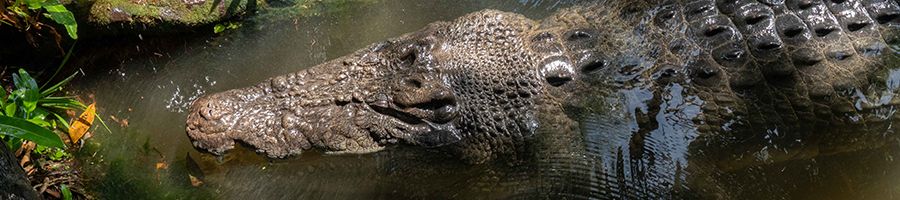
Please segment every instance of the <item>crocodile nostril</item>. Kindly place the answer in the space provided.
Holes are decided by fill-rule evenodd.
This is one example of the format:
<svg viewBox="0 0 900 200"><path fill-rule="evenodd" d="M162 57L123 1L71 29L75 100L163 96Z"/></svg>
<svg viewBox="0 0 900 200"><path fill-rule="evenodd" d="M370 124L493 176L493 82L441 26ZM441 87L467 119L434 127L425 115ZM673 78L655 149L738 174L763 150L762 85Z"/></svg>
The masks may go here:
<svg viewBox="0 0 900 200"><path fill-rule="evenodd" d="M215 120L219 118L219 114L218 116L217 113L215 106L210 102L205 102L199 110L198 112L202 118L209 120Z"/></svg>
<svg viewBox="0 0 900 200"><path fill-rule="evenodd" d="M548 76L546 79L547 82L551 85L557 87L563 85L568 82L572 80L573 80L573 78L568 76Z"/></svg>
<svg viewBox="0 0 900 200"><path fill-rule="evenodd" d="M407 87L416 88L422 88L422 81L421 81L417 79L406 79L405 78L404 83Z"/></svg>
<svg viewBox="0 0 900 200"><path fill-rule="evenodd" d="M221 104L224 103L220 100L216 94L211 96L204 96L199 98L194 101L192 105L191 112L193 112L201 118L205 120L217 120L221 118L228 113L224 109L224 105Z"/></svg>
<svg viewBox="0 0 900 200"><path fill-rule="evenodd" d="M544 62L542 63L541 72L546 81L552 86L556 87L561 86L566 83L574 79L575 75L575 71L571 61L567 57L561 56L553 56L555 57L546 58Z"/></svg>

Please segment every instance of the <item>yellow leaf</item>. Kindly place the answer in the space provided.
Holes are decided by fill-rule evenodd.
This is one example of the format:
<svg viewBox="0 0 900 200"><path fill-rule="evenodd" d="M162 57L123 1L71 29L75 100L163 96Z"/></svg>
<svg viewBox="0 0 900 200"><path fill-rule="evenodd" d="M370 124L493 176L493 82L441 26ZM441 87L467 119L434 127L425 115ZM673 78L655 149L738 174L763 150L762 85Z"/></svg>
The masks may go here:
<svg viewBox="0 0 900 200"><path fill-rule="evenodd" d="M80 116L70 125L69 130L69 135L73 144L78 142L84 135L91 126L93 122L95 114L95 103L93 103L88 106Z"/></svg>
<svg viewBox="0 0 900 200"><path fill-rule="evenodd" d="M194 176L189 174L189 178L192 186L197 187L201 186L203 183L203 181L198 178Z"/></svg>
<svg viewBox="0 0 900 200"><path fill-rule="evenodd" d="M158 170L162 169L166 169L168 168L168 164L164 162L159 162L157 163L156 164L156 169Z"/></svg>

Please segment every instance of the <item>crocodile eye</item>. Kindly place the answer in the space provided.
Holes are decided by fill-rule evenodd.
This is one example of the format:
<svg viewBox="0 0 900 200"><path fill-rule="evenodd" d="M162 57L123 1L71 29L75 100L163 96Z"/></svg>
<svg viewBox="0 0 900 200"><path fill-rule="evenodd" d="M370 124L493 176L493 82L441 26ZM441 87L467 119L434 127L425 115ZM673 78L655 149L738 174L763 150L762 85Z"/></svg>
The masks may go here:
<svg viewBox="0 0 900 200"><path fill-rule="evenodd" d="M412 64L416 62L417 56L415 52L413 51L409 52L407 52L401 57L401 61L406 64Z"/></svg>

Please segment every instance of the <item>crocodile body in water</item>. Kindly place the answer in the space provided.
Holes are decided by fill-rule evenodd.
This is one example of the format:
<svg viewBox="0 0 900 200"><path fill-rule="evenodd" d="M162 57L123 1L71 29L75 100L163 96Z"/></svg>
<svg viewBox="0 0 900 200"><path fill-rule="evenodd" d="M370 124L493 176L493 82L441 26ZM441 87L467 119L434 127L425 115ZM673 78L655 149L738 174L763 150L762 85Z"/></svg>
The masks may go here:
<svg viewBox="0 0 900 200"><path fill-rule="evenodd" d="M605 2L567 8L539 21L516 14L490 10L472 13L449 22L434 22L422 30L364 48L354 53L299 72L272 78L254 86L204 96L195 101L187 120L187 132L195 147L220 155L238 143L243 143L270 157L281 158L314 148L333 153L371 153L399 143L446 149L475 164L503 157L537 156L542 164L552 167L563 160L569 169L590 168L627 157L623 163L612 163L610 168L631 168L634 172L604 171L594 173L562 170L553 173L583 173L580 179L555 181L592 186L571 192L602 195L596 184L618 185L619 194L638 197L665 196L663 191L678 190L684 173L703 174L703 170L673 168L711 166L722 169L738 169L757 164L762 156L769 162L806 158L879 146L894 141L898 85L896 68L900 7L894 0L744 0L728 1L696 0L688 1ZM716 195L723 186L712 180L685 180ZM639 178L636 171L659 171ZM773 145L785 151L759 151ZM665 149L683 149L684 153L661 152Z"/></svg>

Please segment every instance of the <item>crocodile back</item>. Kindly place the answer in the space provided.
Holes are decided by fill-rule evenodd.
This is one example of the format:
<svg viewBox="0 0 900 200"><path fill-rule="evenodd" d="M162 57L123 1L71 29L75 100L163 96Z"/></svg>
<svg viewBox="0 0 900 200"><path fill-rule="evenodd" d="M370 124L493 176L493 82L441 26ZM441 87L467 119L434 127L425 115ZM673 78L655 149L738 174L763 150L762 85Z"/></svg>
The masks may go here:
<svg viewBox="0 0 900 200"><path fill-rule="evenodd" d="M583 138L587 151L575 156L587 159L565 163L594 171L559 174L574 182L594 182L592 187L570 189L602 196L614 196L640 199L691 198L697 194L719 199L732 196L734 187L721 183L723 174L769 163L802 159L883 146L896 138L894 122L900 119L896 112L900 61L900 7L895 0L665 0L636 2L611 0L561 11L543 21L544 31L563 26L580 31L593 41L566 45L567 53L582 66L580 79L587 84L600 84L619 91L620 97L599 99L595 95L575 94L619 106L625 111L576 112ZM549 156L546 163L554 163L567 158ZM571 43L573 34L556 33Z"/></svg>

